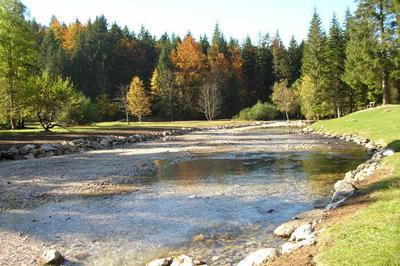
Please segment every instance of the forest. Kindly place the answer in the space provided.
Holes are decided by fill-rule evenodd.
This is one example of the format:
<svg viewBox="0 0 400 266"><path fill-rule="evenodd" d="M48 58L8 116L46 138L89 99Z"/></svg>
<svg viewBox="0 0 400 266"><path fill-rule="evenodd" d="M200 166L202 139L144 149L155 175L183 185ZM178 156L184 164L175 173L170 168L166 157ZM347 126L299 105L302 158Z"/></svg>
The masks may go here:
<svg viewBox="0 0 400 266"><path fill-rule="evenodd" d="M329 28L324 30L317 9L312 15L307 38L299 42L294 38L285 46L278 33L262 35L256 42L248 37L243 41L232 38L226 39L218 22L211 37L204 35L197 39L189 32L184 36L166 33L157 38L143 27L136 32L126 26L112 24L102 15L86 22L77 21L67 25L53 16L49 25L41 25L27 16L27 8L19 0L0 0L0 127L14 129L23 128L26 121L39 121L46 131L57 125L84 124L94 122L146 117L151 120L176 120L230 118L249 119L294 118L319 119L337 117L366 108L371 102L375 104L400 103L400 40L399 36L400 2L395 0L359 0L354 14L349 11L345 14L345 20L340 22L334 13Z"/></svg>

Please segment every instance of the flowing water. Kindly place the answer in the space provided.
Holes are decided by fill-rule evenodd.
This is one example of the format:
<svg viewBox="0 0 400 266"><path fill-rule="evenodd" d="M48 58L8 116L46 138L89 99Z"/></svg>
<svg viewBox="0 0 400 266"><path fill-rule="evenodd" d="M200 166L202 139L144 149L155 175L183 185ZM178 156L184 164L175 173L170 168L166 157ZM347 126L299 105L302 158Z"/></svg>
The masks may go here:
<svg viewBox="0 0 400 266"><path fill-rule="evenodd" d="M143 265L146 261L159 257L182 253L207 261L209 265L234 265L248 253L260 247L269 247L279 244L282 240L273 236L272 232L275 227L300 212L312 209L328 202L334 182L342 177L345 172L352 169L365 160L367 155L361 148L348 144L348 148L337 151L291 151L257 152L245 151L195 155L183 160L153 160L157 170L157 174L140 178L145 188L133 193L88 199L70 200L58 203L50 203L36 208L34 212L23 211L1 217L3 222L46 241L52 241L75 252L86 250L89 257L83 263L98 265ZM272 131L264 130L256 133L265 134ZM32 219L41 223L31 223Z"/></svg>

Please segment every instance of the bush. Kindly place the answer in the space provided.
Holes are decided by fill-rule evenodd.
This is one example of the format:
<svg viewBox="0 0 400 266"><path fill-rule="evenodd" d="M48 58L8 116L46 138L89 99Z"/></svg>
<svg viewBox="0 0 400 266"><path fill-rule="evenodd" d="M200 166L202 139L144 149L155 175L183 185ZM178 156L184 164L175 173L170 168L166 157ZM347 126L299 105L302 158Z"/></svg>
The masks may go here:
<svg viewBox="0 0 400 266"><path fill-rule="evenodd" d="M60 114L58 119L60 124L67 125L81 125L88 124L92 122L95 122L99 120L99 113L97 108L95 104L89 98L85 96L81 93L75 93L72 98L69 106Z"/></svg>
<svg viewBox="0 0 400 266"><path fill-rule="evenodd" d="M277 114L276 107L273 105L269 103L265 103L257 102L254 106L241 110L238 115L237 115L233 118L240 120L271 120L275 118Z"/></svg>

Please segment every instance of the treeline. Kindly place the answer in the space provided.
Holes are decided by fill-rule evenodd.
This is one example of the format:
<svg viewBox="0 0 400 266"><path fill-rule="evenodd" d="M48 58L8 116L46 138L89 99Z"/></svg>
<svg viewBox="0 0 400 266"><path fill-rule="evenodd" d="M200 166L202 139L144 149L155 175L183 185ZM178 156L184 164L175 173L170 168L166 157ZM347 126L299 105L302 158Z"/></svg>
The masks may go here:
<svg viewBox="0 0 400 266"><path fill-rule="evenodd" d="M286 48L277 32L273 37L266 34L255 43L248 37L241 43L233 38L226 40L217 23L212 37L201 36L198 42L189 31L184 38L166 33L157 39L143 27L136 33L116 24L109 25L104 16L99 16L95 20L84 23L77 21L67 25L53 17L48 27L26 18L26 9L19 0L0 0L0 122L13 128L22 127L25 120L40 120L47 130L56 124L85 123L96 120L119 119L133 115L139 118L150 114L156 119L166 119L231 118L244 108L255 105L254 112L259 108L272 109L265 103L272 102L287 116L305 117L314 119L336 116L364 108L369 102L388 103L399 101L400 60L399 55L399 2L395 0L360 0L355 14L346 13L346 21L342 25L334 15L328 33L322 28L318 13L314 12L307 39L299 44L293 37Z"/></svg>

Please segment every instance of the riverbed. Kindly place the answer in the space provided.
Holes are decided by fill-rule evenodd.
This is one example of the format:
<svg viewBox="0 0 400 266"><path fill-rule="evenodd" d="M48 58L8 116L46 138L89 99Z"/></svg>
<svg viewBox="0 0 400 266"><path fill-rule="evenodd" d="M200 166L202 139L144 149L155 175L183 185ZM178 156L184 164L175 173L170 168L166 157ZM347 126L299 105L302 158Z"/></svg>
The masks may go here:
<svg viewBox="0 0 400 266"><path fill-rule="evenodd" d="M73 263L88 265L143 265L151 259L183 253L206 262L210 265L235 265L250 252L262 247L270 247L279 244L283 240L273 236L272 231L276 226L303 211L321 207L328 202L335 181L342 178L344 173L366 160L367 155L362 147L340 141L314 136L290 134L291 128L274 128L251 127L239 129L201 131L156 141L140 143L115 150L87 152L73 155L14 162L1 165L0 174L2 191L15 191L17 205L10 205L0 213L0 261L2 265L19 264L35 264L35 258L46 248L57 248ZM109 193L97 193L99 182L110 186ZM113 186L133 188L121 191L117 189L113 191ZM85 189L89 185L89 193L82 193ZM30 201L36 203L31 205L24 201Z"/></svg>

